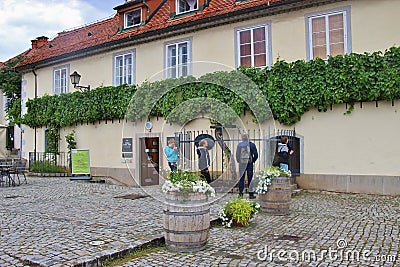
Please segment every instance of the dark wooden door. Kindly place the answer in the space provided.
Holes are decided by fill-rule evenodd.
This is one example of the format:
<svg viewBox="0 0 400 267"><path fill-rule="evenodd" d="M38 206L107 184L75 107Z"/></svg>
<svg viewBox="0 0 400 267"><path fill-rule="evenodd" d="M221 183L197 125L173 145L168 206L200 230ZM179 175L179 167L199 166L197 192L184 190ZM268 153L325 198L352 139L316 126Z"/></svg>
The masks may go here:
<svg viewBox="0 0 400 267"><path fill-rule="evenodd" d="M160 158L159 141L159 137L147 137L145 138L141 138L141 159L140 163L141 169L141 173L140 171L141 176L140 181L142 186L146 186L157 185L159 184L159 172Z"/></svg>

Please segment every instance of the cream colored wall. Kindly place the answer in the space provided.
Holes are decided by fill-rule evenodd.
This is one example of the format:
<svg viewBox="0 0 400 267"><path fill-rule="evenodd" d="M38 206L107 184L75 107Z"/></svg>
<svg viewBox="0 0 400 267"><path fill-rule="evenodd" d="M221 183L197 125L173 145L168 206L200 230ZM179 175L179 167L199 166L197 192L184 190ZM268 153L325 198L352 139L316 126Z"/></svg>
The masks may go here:
<svg viewBox="0 0 400 267"><path fill-rule="evenodd" d="M400 157L400 143L396 141L400 130L400 101L396 101L393 107L390 102L380 101L377 108L375 102L363 103L361 108L359 103L356 103L354 111L348 115L344 115L346 109L344 104L333 106L333 110L329 110L326 112L319 112L313 109L306 113L302 118L300 122L295 125L296 132L304 137L304 173L311 174L370 175L389 175L400 176L400 171L398 165ZM287 127L277 124L276 128L289 128L293 129L293 127Z"/></svg>
<svg viewBox="0 0 400 267"><path fill-rule="evenodd" d="M397 11L400 10L400 1L386 0L375 1L371 0L365 0L363 1L351 1L352 9L351 17L352 21L353 52L360 53L367 51L373 52L371 51L383 50L394 45L399 46L400 44L400 37L398 29L398 25L400 25L400 18Z"/></svg>
<svg viewBox="0 0 400 267"><path fill-rule="evenodd" d="M319 112L313 109L306 113L300 122L291 127L276 124L276 129L291 129L296 128L296 133L304 137L304 148L302 160L304 165L304 173L309 174L364 175L399 176L398 161L400 157L400 144L396 142L400 128L400 101L396 101L393 107L390 102L381 101L375 107L375 102L363 103L361 108L359 102L355 107L354 111L349 115L345 115L345 105L335 105L332 110L325 112ZM131 168L132 173L137 173L139 161L138 138L144 136L161 136L160 148L166 146L166 136L174 136L174 132L181 131L181 127L165 123L162 118L152 118L153 128L151 133L144 129L144 121L133 125L132 123L104 122L86 125L81 125L61 129L60 151L67 151L65 137L73 128L76 132L77 148L89 148L91 152L91 166L107 168ZM134 157L126 163L121 158L121 147L122 137L133 137ZM208 119L199 119L184 126L189 130L195 131L208 130L210 125ZM44 128L40 128L37 135L38 145L38 152L44 151ZM247 116L242 118L247 129L253 129L257 126ZM162 160L162 168L167 169L167 162L161 150L160 156ZM220 157L220 152L217 146L210 154ZM26 129L25 134L33 137L33 129ZM33 138L27 143L28 146L33 146Z"/></svg>

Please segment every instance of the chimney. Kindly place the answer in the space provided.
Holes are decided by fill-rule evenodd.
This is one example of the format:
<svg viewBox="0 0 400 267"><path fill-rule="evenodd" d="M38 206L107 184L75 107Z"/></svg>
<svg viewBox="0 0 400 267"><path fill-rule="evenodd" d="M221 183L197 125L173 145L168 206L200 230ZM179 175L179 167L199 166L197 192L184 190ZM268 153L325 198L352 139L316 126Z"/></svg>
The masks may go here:
<svg viewBox="0 0 400 267"><path fill-rule="evenodd" d="M37 42L38 44L37 39L33 39L35 40L31 40L32 48L32 49L36 49L38 46Z"/></svg>
<svg viewBox="0 0 400 267"><path fill-rule="evenodd" d="M48 37L42 36L41 37L37 37L37 45L38 47L42 46L47 43L48 43Z"/></svg>

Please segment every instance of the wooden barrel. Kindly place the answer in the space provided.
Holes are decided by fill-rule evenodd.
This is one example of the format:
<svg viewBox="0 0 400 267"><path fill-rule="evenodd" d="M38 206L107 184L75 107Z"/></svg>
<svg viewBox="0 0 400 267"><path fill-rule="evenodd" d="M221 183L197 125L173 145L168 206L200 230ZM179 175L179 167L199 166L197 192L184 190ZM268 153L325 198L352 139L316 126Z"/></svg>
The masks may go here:
<svg viewBox="0 0 400 267"><path fill-rule="evenodd" d="M272 179L271 180L271 184L268 188L268 191L264 194L260 194L259 196L261 211L262 211L268 214L275 215L287 215L289 212L290 202L291 198L291 194L290 181L288 177L277 177Z"/></svg>
<svg viewBox="0 0 400 267"><path fill-rule="evenodd" d="M165 242L167 249L180 252L192 252L201 250L205 248L209 234L210 222L210 207L205 193L193 193L185 194L171 192L166 194L166 200L164 212L164 232Z"/></svg>

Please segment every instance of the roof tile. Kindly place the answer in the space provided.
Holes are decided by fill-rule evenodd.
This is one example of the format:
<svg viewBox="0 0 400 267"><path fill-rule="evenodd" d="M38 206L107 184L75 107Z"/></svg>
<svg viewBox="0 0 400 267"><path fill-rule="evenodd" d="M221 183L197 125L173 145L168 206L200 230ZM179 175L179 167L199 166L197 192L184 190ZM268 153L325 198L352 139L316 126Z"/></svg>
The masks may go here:
<svg viewBox="0 0 400 267"><path fill-rule="evenodd" d="M143 26L118 33L119 18L118 14L110 18L72 30L59 33L56 37L43 46L33 49L26 55L26 59L19 64L19 67L26 65L33 64L41 61L95 46L95 45L104 44L129 37L131 38L142 33L151 32L178 25L207 18L211 18L218 15L228 14L235 11L263 5L269 5L270 3L284 1L282 0L251 0L244 2L237 2L234 0L211 0L208 6L203 10L196 11L192 14L172 19L170 17L170 1L166 1L165 3L153 17L152 19Z"/></svg>

